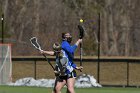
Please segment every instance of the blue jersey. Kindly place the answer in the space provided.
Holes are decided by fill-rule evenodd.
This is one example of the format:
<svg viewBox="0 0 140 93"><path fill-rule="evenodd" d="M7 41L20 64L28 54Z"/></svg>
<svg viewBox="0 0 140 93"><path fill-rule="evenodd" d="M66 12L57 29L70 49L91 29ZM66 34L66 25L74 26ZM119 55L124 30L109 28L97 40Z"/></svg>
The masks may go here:
<svg viewBox="0 0 140 93"><path fill-rule="evenodd" d="M64 57L65 55L68 59L68 61L66 73L67 74L71 73L76 67L76 64L73 63L74 55L74 53L77 47L77 45L75 45L71 46L68 42L64 40L63 42L62 40L61 46L64 53Z"/></svg>

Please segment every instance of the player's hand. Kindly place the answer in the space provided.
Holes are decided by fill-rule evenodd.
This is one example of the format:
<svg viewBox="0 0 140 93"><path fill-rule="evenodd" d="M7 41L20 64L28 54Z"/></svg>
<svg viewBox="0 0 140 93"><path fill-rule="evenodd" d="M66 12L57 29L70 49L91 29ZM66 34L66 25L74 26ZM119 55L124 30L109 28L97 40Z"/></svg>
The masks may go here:
<svg viewBox="0 0 140 93"><path fill-rule="evenodd" d="M44 54L44 51L42 50L39 51L41 52L39 53Z"/></svg>
<svg viewBox="0 0 140 93"><path fill-rule="evenodd" d="M60 72L55 70L55 72L54 70L55 76L59 76L60 74Z"/></svg>
<svg viewBox="0 0 140 93"><path fill-rule="evenodd" d="M78 42L81 43L82 43L82 39L78 39Z"/></svg>
<svg viewBox="0 0 140 93"><path fill-rule="evenodd" d="M78 46L81 42L82 44L82 39L78 39L78 40L75 44Z"/></svg>
<svg viewBox="0 0 140 93"><path fill-rule="evenodd" d="M78 70L82 70L84 68L81 66L75 68Z"/></svg>
<svg viewBox="0 0 140 93"><path fill-rule="evenodd" d="M55 70L54 73L56 74L60 74L58 73L60 72Z"/></svg>

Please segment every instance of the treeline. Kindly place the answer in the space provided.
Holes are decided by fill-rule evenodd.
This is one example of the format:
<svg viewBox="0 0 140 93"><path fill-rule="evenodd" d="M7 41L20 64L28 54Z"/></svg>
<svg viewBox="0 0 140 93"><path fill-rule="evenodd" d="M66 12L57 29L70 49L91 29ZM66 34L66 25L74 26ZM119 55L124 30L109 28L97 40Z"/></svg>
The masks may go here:
<svg viewBox="0 0 140 93"><path fill-rule="evenodd" d="M139 56L140 54L139 46L140 46L139 32L140 16L140 11L139 7L140 1L138 0L4 0L0 0L1 8L1 14L4 13L5 17L5 27L4 34L5 32L4 43L12 43L12 55L17 56L24 56L40 55L31 45L29 39L34 36L36 36L42 47L46 50L52 50L52 44L57 41L61 42L61 32L70 32L73 37L73 44L78 38L78 31L77 27L80 18L84 19L84 25L86 29L85 37L83 41L83 53L86 57L86 55L91 55L96 56L97 54L98 40L97 36L99 29L99 12L100 14L100 31L101 41L100 43L101 55L108 56ZM75 54L78 55L79 53L79 48Z"/></svg>

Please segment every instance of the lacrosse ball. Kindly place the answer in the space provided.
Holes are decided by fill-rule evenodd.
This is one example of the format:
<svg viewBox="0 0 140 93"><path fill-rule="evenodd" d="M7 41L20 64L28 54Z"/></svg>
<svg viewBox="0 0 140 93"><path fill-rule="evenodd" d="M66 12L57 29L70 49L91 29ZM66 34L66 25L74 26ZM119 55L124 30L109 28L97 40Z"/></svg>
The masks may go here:
<svg viewBox="0 0 140 93"><path fill-rule="evenodd" d="M83 19L80 19L80 22L83 23Z"/></svg>

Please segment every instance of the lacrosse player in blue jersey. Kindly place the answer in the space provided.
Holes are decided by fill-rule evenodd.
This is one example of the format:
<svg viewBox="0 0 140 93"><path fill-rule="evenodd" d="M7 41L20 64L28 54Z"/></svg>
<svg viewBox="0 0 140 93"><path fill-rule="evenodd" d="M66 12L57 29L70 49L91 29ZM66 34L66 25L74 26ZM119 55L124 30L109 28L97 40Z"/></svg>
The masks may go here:
<svg viewBox="0 0 140 93"><path fill-rule="evenodd" d="M71 37L70 33L62 33L62 41L61 46L63 54L64 55L62 56L67 58L67 62L63 62L61 63L66 63L65 75L60 76L56 77L56 80L54 89L54 93L62 93L60 92L61 90L64 86L65 84L67 87L67 93L75 93L74 88L75 80L76 76L76 72L75 69L80 70L84 67L79 66L81 67L75 66L77 65L73 63L74 55L74 53L79 44L82 42L82 39L78 39L76 43L75 44L71 46L70 44L72 40L72 35Z"/></svg>

